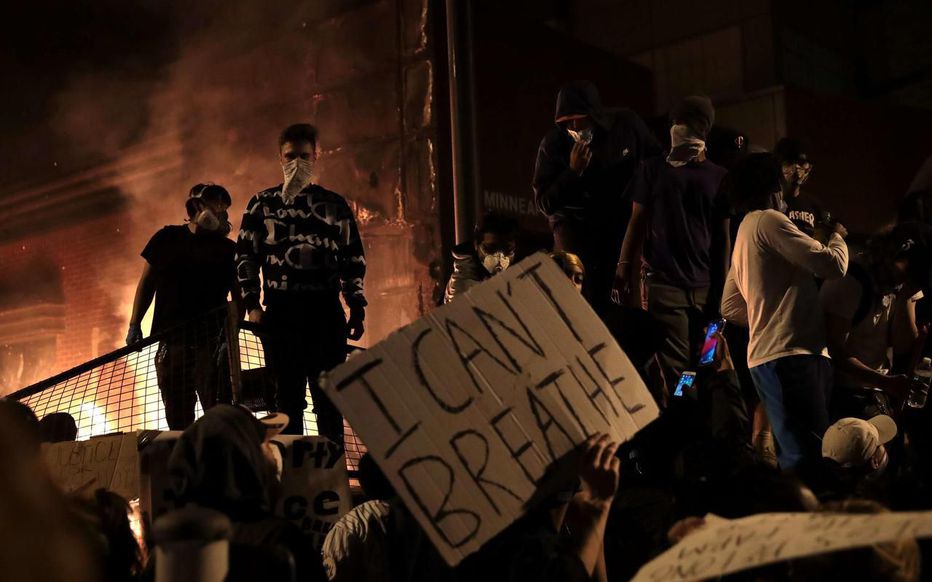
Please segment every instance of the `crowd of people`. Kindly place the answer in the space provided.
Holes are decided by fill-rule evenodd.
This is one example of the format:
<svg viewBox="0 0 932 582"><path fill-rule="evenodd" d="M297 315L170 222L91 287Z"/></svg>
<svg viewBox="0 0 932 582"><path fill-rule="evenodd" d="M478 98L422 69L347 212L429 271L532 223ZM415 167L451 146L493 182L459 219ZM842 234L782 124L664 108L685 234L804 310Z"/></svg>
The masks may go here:
<svg viewBox="0 0 932 582"><path fill-rule="evenodd" d="M925 344L928 322L923 293L932 288L932 241L924 224L905 220L849 246L847 231L804 188L814 166L804 140L785 137L769 152L746 153L719 165L707 145L715 120L714 106L705 96L688 97L672 108L666 149L633 111L603 107L594 84L576 81L560 89L553 125L539 146L532 184L537 204L553 229L552 257L613 334L639 372L661 410L660 417L624 444L596 434L580 446L582 459L573 482L537 505L455 568L447 566L371 457L359 461L360 502L334 525L321 549L312 548L291 523L272 515L280 474L268 452L269 425L231 402L229 379L217 371L223 352L214 340L193 343L164 336L155 362L169 428L184 431L169 462L178 500L213 509L230 519L234 543L280 547L291 556L298 580L366 581L463 580L627 580L650 559L705 525L703 515L737 518L765 512L876 512L927 509L932 499L932 428L925 403L932 371ZM278 144L284 182L252 197L235 243L228 239L230 194L216 183L195 185L186 202L188 222L159 230L143 250L144 263L126 343L141 341L141 319L155 300L154 333L175 329L224 307L231 293L239 315L269 330L265 353L277 387L268 404L286 415L285 434L301 434L308 387L321 434L342 443L344 419L316 383L319 374L345 359L347 343L365 333L365 254L352 211L342 197L313 182L318 136L312 125L288 126ZM49 441L74 439L74 426L61 416L39 420L8 400L0 410L0 455L43 486L30 490L14 478L0 507L17 524L33 511L57 526L49 543L83 565L86 573L73 575L73 566L28 579L88 579L95 567L104 580L142 580L158 567L126 532L124 502L103 491L71 503L47 484L29 455L11 447L7 436ZM747 580L823 579L828 574L858 579L919 580L922 546L911 538L890 543L775 564L732 575ZM437 298L446 304L517 263L522 234L514 218L488 213L477 223L473 238L453 248L452 273ZM196 400L206 413L194 421ZM224 324L218 318L207 337Z"/></svg>

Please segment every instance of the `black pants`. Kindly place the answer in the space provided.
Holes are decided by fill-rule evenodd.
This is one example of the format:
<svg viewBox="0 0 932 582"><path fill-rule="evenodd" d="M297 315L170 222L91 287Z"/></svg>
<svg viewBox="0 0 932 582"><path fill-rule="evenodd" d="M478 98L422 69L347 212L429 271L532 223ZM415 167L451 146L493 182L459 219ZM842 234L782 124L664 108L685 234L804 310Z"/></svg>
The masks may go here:
<svg viewBox="0 0 932 582"><path fill-rule="evenodd" d="M709 323L705 312L709 288L687 289L668 284L656 276L649 276L648 281L648 312L665 327L666 336L658 357L667 387L671 389L676 386L682 372L695 369L704 338L704 326Z"/></svg>
<svg viewBox="0 0 932 582"><path fill-rule="evenodd" d="M200 400L204 412L219 402L229 403L231 399L229 368L225 349L218 339L212 338L201 341L165 341L160 344L155 359L156 374L165 412L166 420L170 430L183 430L194 423L196 400Z"/></svg>
<svg viewBox="0 0 932 582"><path fill-rule="evenodd" d="M570 222L553 223L554 250L569 252L577 255L582 260L585 270L585 277L583 285L583 295L596 312L603 317L611 308L611 297L614 284L616 270L627 222L617 224L616 231L607 232L608 226L586 225Z"/></svg>
<svg viewBox="0 0 932 582"><path fill-rule="evenodd" d="M290 421L284 434L303 434L303 412L306 407L306 387L309 387L320 434L338 443L343 444L343 417L319 387L318 380L321 372L327 371L346 360L346 320L338 294L296 294L269 298L264 321L269 336L265 343L268 363L276 379L277 388L275 398L276 408L289 416Z"/></svg>

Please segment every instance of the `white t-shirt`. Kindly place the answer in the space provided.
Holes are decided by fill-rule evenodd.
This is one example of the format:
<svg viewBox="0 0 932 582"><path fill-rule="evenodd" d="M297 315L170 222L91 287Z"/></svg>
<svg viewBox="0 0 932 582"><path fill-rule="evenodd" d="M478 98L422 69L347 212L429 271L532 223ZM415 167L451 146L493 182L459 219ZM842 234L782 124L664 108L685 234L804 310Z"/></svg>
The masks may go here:
<svg viewBox="0 0 932 582"><path fill-rule="evenodd" d="M783 214L775 210L757 210L747 214L739 227L732 259L732 265L725 284L721 309L724 318L749 327L748 366L754 367L782 357L807 354L828 356L824 317L814 276L826 279L838 278L845 275L848 263L848 249L843 239L834 233L826 246L803 233Z"/></svg>

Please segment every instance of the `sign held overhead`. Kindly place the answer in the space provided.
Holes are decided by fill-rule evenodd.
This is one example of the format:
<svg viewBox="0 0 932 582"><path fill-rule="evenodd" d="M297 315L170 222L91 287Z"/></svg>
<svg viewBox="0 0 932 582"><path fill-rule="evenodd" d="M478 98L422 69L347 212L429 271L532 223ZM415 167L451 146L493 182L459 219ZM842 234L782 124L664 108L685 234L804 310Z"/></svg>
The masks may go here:
<svg viewBox="0 0 932 582"><path fill-rule="evenodd" d="M626 441L658 415L657 407L630 361L589 306L550 258L540 252L477 286L453 302L434 311L323 376L323 387L369 448L372 455L447 562L453 566L526 512L555 482L554 468L593 433L604 432L617 442Z"/></svg>

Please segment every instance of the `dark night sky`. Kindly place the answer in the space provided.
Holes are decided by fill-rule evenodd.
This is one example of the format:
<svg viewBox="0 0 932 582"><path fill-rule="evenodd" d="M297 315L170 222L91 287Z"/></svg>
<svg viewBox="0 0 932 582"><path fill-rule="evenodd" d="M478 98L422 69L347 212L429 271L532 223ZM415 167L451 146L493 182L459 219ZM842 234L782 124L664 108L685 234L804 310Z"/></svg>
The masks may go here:
<svg viewBox="0 0 932 582"><path fill-rule="evenodd" d="M84 147L67 136L73 124L96 124L111 144L131 141L134 131L142 131L146 122L144 114L135 119L121 119L119 135L109 136L105 115L83 120L74 119L79 113L69 109L67 96L77 87L87 87L101 106L99 110L106 111L109 99L133 96L142 99L178 53L183 21L187 28L195 27L199 16L189 13L190 18L180 20L176 3L167 1L126 2L119 0L95 0L91 2L70 2L40 0L27 2L4 2L0 8L0 59L5 90L0 95L0 187L23 182L35 182L61 175L99 159L100 150Z"/></svg>

